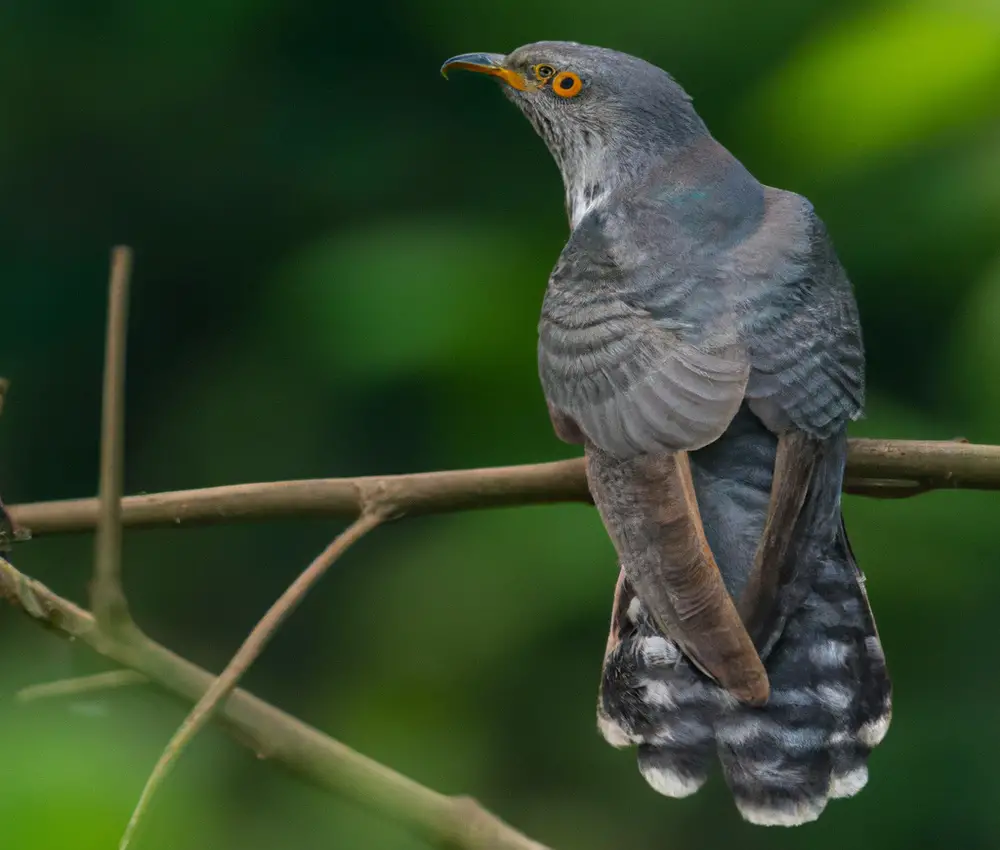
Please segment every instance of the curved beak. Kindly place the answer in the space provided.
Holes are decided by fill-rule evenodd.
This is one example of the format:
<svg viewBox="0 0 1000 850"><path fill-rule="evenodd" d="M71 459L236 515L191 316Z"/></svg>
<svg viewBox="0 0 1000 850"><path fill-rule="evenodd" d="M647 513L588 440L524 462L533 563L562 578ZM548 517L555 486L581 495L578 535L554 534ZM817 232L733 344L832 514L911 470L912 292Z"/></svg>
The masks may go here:
<svg viewBox="0 0 1000 850"><path fill-rule="evenodd" d="M526 79L519 73L505 67L503 63L506 57L502 54L482 53L469 53L456 56L449 59L441 66L441 74L447 79L448 72L455 69L471 71L498 77L515 89L522 91L528 90L529 85Z"/></svg>

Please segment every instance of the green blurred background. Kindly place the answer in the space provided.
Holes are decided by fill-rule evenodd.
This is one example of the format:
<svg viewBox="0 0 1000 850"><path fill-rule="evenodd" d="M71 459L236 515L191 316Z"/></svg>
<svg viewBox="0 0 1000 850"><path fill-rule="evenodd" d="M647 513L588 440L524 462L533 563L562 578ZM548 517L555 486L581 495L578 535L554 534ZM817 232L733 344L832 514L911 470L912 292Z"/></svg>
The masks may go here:
<svg viewBox="0 0 1000 850"><path fill-rule="evenodd" d="M826 220L858 292L869 354L869 413L854 435L1000 442L1000 13L998 0L885 3L823 0L506 3L303 0L9 0L0 7L0 371L14 382L0 427L0 483L8 503L88 495L95 491L108 248L123 241L136 249L128 389L128 492L155 491L271 479L383 473L540 461L574 454L552 436L535 372L535 327L545 280L566 235L561 182L542 144L491 83L468 75L442 81L437 68L448 55L556 37L600 44L639 54L669 69L691 93L711 129L764 182L806 193ZM616 567L595 511L582 506L533 507L412 520L379 531L349 554L297 612L245 680L251 690L434 789L474 795L505 818L560 850L636 848L899 848L1000 846L997 499L991 494L951 492L892 502L847 498L848 521L896 682L895 720L860 797L833 803L817 824L790 831L742 824L719 778L688 801L661 799L640 778L631 754L613 751L596 735L594 706ZM0 848L113 848L148 771L186 709L146 689L18 707L11 697L23 685L105 669L100 660L2 609L0 620ZM217 671L277 594L341 526L327 521L288 522L128 533L125 569L134 612L149 634ZM418 848L420 843L368 813L302 785L211 729L198 738L157 801L140 848ZM14 551L17 566L84 602L93 541L85 535L37 540Z"/></svg>

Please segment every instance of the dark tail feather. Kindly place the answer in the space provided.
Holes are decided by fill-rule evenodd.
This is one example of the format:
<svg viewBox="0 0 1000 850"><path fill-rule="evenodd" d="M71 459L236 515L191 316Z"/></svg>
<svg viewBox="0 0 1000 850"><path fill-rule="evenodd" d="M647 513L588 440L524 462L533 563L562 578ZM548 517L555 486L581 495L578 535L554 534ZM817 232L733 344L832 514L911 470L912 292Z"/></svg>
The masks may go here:
<svg viewBox="0 0 1000 850"><path fill-rule="evenodd" d="M872 750L884 738L891 720L892 706L891 685L881 644L864 585L864 576L858 568L842 520L838 542L846 559L855 570L863 610L867 613L864 642L859 651L857 676L862 685L847 735L837 739L840 745L834 752L834 774L831 797L850 797L864 786L867 776L867 759Z"/></svg>
<svg viewBox="0 0 1000 850"><path fill-rule="evenodd" d="M740 704L689 664L673 643L659 634L626 581L620 579L613 622L603 669L598 715L600 732L615 746L638 745L639 769L653 789L668 796L681 797L694 793L705 783L715 750L742 817L758 825L797 825L817 819L830 798L854 796L866 785L868 755L884 736L891 716L891 691L881 647L860 574L842 528L835 547L819 562L810 591L801 605L788 617L783 633L766 660L772 693L768 705L754 709Z"/></svg>
<svg viewBox="0 0 1000 850"><path fill-rule="evenodd" d="M833 552L821 561L810 591L800 608L789 617L785 630L766 661L772 688L770 703L760 710L741 708L729 713L717 723L717 736L724 773L744 818L760 825L795 825L817 819L829 799L853 796L867 784L867 757L887 731L891 711L890 688L881 648L862 581L842 531Z"/></svg>

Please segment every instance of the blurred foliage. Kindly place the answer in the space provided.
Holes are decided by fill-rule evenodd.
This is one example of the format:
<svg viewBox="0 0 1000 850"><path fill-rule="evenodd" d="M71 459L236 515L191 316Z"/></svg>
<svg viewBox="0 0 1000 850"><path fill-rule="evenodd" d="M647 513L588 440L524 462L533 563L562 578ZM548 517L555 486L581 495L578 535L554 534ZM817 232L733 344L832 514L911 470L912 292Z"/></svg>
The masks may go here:
<svg viewBox="0 0 1000 850"><path fill-rule="evenodd" d="M826 220L858 290L870 360L869 414L856 435L1000 440L1000 8L995 0L871 3L824 0L642 0L622 8L591 0L531 6L427 0L349 4L311 0L10 0L0 6L0 272L3 312L0 370L14 381L0 429L0 482L10 503L94 493L107 255L112 243L137 249L129 367L127 490L135 492L295 477L395 472L546 460L574 453L551 435L535 372L535 326L545 280L567 232L557 171L528 125L482 78L437 76L441 60L460 51L505 50L540 38L565 38L622 48L669 68L690 91L715 134L765 182L806 193ZM994 607L1000 591L995 498L985 493L939 493L896 503L848 498L846 510L896 682L896 719L860 797L832 804L818 824L786 832L743 825L719 780L688 801L662 800L642 782L631 755L609 749L594 732L594 702L615 574L612 552L593 510L572 505L418 519L382 530L350 553L290 621L246 680L251 690L442 792L469 792L536 837L566 850L636 847L857 848L996 847L1000 834ZM23 708L9 698L24 684L102 669L102 662L0 608L0 817L3 848L112 847L146 776L184 707L145 688ZM216 670L279 591L338 528L334 522L293 522L128 534L126 575L135 613L151 634ZM211 730L199 738L155 807L143 848L419 847L395 827L299 784ZM83 600L93 543L84 535L18 546L16 564L73 598Z"/></svg>

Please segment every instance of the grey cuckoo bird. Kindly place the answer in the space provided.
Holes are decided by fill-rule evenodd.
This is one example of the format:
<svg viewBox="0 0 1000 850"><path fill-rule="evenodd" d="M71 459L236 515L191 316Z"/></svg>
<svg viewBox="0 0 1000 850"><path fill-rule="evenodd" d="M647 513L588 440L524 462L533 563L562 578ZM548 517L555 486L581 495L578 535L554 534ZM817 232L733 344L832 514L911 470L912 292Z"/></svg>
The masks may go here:
<svg viewBox="0 0 1000 850"><path fill-rule="evenodd" d="M822 223L804 197L760 184L708 131L685 92L667 73L635 56L568 42L538 42L506 55L479 53L456 56L442 66L493 75L544 140L562 173L571 234L550 276L539 326L539 372L554 430L561 440L584 446L590 491L621 562L600 686L597 727L612 746L638 746L639 770L654 790L681 798L701 788L716 753L739 811L750 823L792 826L817 819L830 798L853 796L866 784L868 755L888 731L892 691L869 603L840 513L847 424L863 412L864 357L855 296Z"/></svg>

